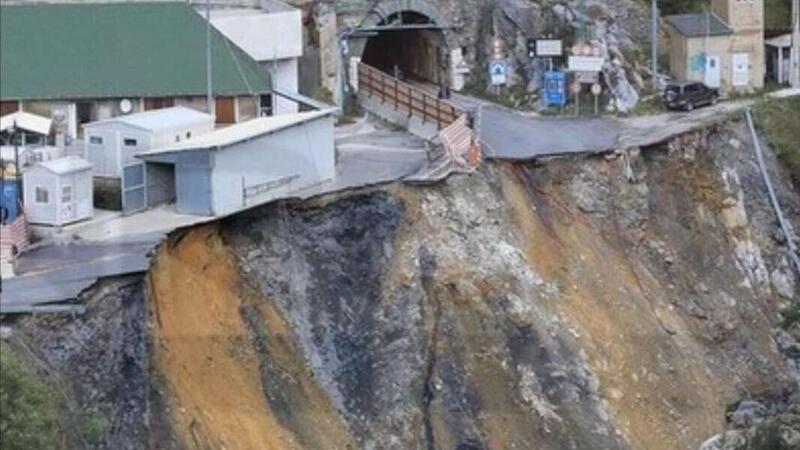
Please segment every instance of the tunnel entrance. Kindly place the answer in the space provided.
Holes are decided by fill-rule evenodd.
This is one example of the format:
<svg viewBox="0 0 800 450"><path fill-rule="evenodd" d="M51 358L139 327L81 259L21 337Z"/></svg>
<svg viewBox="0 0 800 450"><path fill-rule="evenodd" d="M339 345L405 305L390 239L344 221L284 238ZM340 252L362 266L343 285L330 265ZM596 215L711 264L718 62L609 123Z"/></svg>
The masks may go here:
<svg viewBox="0 0 800 450"><path fill-rule="evenodd" d="M373 27L369 27L362 30L369 34L360 61L407 82L418 82L436 85L445 90L447 85L448 61L446 47L447 45L442 27L426 15L412 11L399 11L390 15Z"/></svg>

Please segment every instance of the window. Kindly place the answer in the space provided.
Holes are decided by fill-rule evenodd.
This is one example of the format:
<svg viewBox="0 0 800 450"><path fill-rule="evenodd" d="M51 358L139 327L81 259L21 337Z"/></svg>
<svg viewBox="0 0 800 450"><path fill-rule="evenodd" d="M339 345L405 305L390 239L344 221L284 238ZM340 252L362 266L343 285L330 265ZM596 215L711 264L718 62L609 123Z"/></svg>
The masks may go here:
<svg viewBox="0 0 800 450"><path fill-rule="evenodd" d="M72 199L72 186L67 185L62 187L62 191L61 202L66 204L67 203L71 203Z"/></svg>
<svg viewBox="0 0 800 450"><path fill-rule="evenodd" d="M102 137L98 136L90 136L89 141L92 144L98 145L102 145L103 144L103 140Z"/></svg>
<svg viewBox="0 0 800 450"><path fill-rule="evenodd" d="M49 193L48 189L40 186L35 187L35 202L41 204L49 204Z"/></svg>
<svg viewBox="0 0 800 450"><path fill-rule="evenodd" d="M137 146L138 144L137 140L132 138L125 138L123 142L125 146Z"/></svg>
<svg viewBox="0 0 800 450"><path fill-rule="evenodd" d="M180 142L180 135L176 135L175 138L175 142Z"/></svg>
<svg viewBox="0 0 800 450"><path fill-rule="evenodd" d="M191 138L191 132L189 131L186 132L186 137L187 139Z"/></svg>

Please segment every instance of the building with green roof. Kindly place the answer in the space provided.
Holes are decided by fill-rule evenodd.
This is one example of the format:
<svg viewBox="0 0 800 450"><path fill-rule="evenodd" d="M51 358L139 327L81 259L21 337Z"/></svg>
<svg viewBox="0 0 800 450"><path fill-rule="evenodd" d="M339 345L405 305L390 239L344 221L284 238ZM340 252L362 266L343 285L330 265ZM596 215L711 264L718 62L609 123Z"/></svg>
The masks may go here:
<svg viewBox="0 0 800 450"><path fill-rule="evenodd" d="M59 109L65 109L73 134L82 123L132 112L180 104L206 110L206 20L186 2L135 2L131 3L96 3L0 5L0 115L19 109L49 116ZM263 96L271 91L269 74L262 66L213 27L211 31L212 85L218 122L229 123L257 116Z"/></svg>

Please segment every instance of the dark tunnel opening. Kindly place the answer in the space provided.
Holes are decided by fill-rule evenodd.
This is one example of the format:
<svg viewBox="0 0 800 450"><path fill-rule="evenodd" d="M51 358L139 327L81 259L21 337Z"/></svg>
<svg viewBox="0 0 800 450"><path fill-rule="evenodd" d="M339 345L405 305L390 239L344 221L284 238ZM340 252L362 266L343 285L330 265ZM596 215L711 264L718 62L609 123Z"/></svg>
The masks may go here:
<svg viewBox="0 0 800 450"><path fill-rule="evenodd" d="M403 80L413 82L422 82L444 86L447 70L446 43L442 29L425 15L410 11L403 11L391 15L377 26L382 29L367 39L362 58L362 62ZM396 30L387 30L382 27L396 27Z"/></svg>

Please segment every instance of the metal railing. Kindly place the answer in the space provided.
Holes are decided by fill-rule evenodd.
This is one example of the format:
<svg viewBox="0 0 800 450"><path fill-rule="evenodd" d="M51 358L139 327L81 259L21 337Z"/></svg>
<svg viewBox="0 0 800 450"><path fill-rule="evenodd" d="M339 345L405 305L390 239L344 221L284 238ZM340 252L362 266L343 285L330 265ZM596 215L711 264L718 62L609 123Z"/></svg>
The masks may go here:
<svg viewBox="0 0 800 450"><path fill-rule="evenodd" d="M391 105L397 110L406 114L410 117L414 116L426 123L430 122L436 124L438 129L443 129L457 120L464 112L447 102L438 98L426 91L415 87L364 63L358 63L358 88L373 97L379 98L382 103Z"/></svg>

